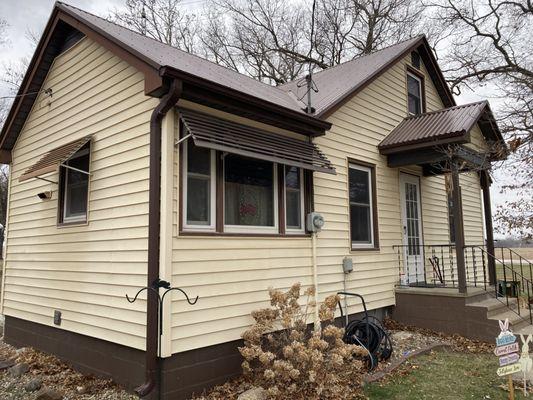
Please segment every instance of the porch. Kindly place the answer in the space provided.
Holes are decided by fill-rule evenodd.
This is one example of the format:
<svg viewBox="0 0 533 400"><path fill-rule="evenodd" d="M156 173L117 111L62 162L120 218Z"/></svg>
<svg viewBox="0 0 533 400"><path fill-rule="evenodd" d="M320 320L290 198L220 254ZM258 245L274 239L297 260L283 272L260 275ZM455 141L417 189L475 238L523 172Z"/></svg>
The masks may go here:
<svg viewBox="0 0 533 400"><path fill-rule="evenodd" d="M506 258L509 249L494 247L490 190L491 180L489 172L492 162L506 157L507 149L487 102L480 102L407 117L379 144L380 153L386 156L388 167L399 169L417 167L425 177L445 175L449 207L450 239L453 243L436 244L423 236L419 178L400 173L400 195L403 231L403 243L393 246L398 262L398 278L396 290L396 304L393 314L394 318L402 322L449 333L457 333L477 339L492 340L499 330L497 319L509 318L515 330L530 326L533 322L531 307L533 292L532 263L517 254ZM479 180L483 207L484 243L471 244L473 238L465 238L463 208L460 177L463 173L475 174Z"/></svg>

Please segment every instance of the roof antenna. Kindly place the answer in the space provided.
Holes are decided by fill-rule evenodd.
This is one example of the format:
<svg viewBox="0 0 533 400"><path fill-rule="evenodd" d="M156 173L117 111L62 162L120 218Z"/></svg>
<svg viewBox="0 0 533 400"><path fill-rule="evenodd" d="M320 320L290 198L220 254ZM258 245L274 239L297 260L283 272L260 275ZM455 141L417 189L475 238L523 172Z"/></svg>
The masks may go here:
<svg viewBox="0 0 533 400"><path fill-rule="evenodd" d="M146 35L147 17L146 18L145 5L145 0L143 0L142 3L141 18L142 34L145 35Z"/></svg>
<svg viewBox="0 0 533 400"><path fill-rule="evenodd" d="M315 85L313 81L313 64L310 59L312 54L314 33L315 19L316 0L313 0L312 12L311 27L310 44L310 48L308 56L309 60L309 72L305 79L306 79L307 89L307 102L306 111L308 114L312 114L316 111L312 106L312 91L319 92Z"/></svg>

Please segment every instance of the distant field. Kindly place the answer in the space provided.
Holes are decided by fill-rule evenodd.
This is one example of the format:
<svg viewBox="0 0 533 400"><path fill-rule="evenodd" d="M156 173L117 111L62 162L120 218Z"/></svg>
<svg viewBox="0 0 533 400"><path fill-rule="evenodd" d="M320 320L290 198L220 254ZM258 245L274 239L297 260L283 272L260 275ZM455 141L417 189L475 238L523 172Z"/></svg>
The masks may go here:
<svg viewBox="0 0 533 400"><path fill-rule="evenodd" d="M515 251L523 257L531 261L533 261L533 247L526 247L528 248L523 247L521 248L514 248L513 250Z"/></svg>
<svg viewBox="0 0 533 400"><path fill-rule="evenodd" d="M523 257L531 261L533 261L533 247L524 247L520 248L512 248L513 252L514 251ZM501 259L502 256L501 249L497 248L495 250L495 254L497 258ZM510 257L509 250L504 250L504 258L506 259L510 259ZM518 258L516 254L512 254L513 257L516 261Z"/></svg>

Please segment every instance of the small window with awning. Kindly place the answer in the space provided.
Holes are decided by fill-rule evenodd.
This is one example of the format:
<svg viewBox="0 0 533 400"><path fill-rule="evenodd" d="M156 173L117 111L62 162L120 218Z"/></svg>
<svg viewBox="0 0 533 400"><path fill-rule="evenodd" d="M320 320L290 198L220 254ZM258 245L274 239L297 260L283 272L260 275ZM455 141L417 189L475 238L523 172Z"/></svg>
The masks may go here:
<svg viewBox="0 0 533 400"><path fill-rule="evenodd" d="M75 224L84 223L87 221L90 154L90 135L51 150L38 161L25 171L18 181L26 181L32 178L39 179L58 184L58 220L59 224ZM58 173L58 183L44 176L55 172Z"/></svg>
<svg viewBox="0 0 533 400"><path fill-rule="evenodd" d="M29 168L20 176L19 181L22 182L34 178L41 178L45 175L59 171L60 166L68 160L83 147L89 143L91 139L90 135L51 150Z"/></svg>
<svg viewBox="0 0 533 400"><path fill-rule="evenodd" d="M306 194L312 170L334 174L335 170L314 143L261 130L194 111L182 109L179 114L182 127L181 145L182 171L182 230L218 233L241 233L291 234L304 233L304 217L309 198Z"/></svg>

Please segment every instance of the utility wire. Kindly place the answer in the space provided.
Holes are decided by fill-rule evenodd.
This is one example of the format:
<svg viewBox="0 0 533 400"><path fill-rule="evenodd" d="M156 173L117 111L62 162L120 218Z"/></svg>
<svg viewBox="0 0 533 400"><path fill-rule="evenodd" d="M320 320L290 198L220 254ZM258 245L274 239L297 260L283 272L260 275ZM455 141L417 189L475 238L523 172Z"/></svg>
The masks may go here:
<svg viewBox="0 0 533 400"><path fill-rule="evenodd" d="M39 94L45 92L43 93L47 93L51 95L52 93L51 89L46 89L38 91L25 93L17 95L8 96L4 96L0 97L0 100L7 99L11 99L23 97L33 95Z"/></svg>

